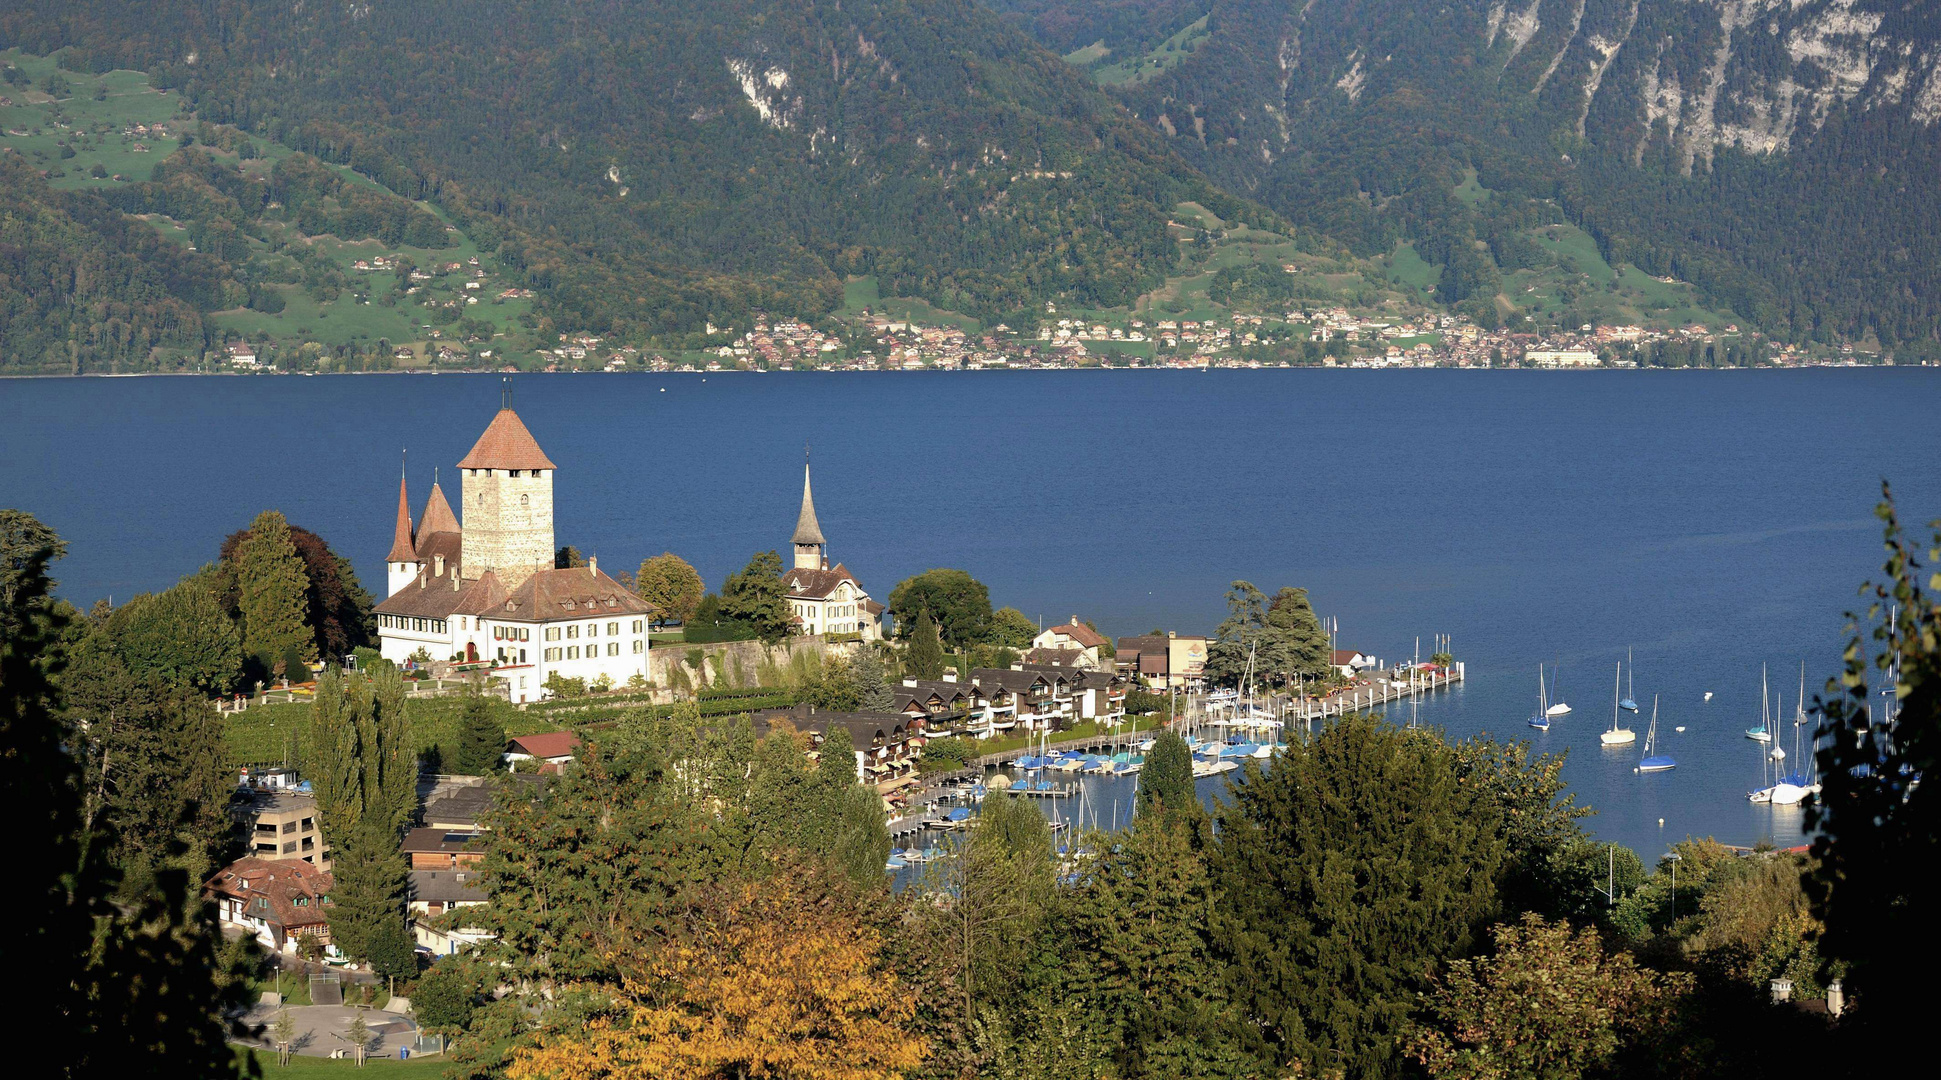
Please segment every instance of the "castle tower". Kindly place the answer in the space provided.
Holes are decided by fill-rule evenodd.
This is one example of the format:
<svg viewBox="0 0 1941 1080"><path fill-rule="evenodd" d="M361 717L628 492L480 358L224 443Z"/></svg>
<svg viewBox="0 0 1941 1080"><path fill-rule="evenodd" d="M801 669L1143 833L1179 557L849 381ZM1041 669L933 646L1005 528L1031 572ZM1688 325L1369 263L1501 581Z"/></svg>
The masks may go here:
<svg viewBox="0 0 1941 1080"><path fill-rule="evenodd" d="M405 476L401 472L397 516L393 543L387 557L387 597L395 594L412 580L418 571L419 565L415 551L415 535L409 511Z"/></svg>
<svg viewBox="0 0 1941 1080"><path fill-rule="evenodd" d="M810 482L809 464L805 462L804 487L801 508L793 536L794 556L793 567L799 569L821 569L825 563L826 543L818 523L813 504Z"/></svg>
<svg viewBox="0 0 1941 1080"><path fill-rule="evenodd" d="M518 587L537 570L552 567L556 549L553 522L553 474L556 469L513 410L505 406L496 415L469 453L459 463L464 520L462 535L462 564L465 577L475 580L491 569L507 591Z"/></svg>

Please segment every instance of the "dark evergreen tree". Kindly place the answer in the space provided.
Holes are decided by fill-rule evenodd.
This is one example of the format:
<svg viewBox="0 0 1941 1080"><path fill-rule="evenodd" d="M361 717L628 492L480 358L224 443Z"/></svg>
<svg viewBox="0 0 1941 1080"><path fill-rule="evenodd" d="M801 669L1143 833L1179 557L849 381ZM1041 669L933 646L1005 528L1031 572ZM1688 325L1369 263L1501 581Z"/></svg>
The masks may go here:
<svg viewBox="0 0 1941 1080"><path fill-rule="evenodd" d="M1197 805L1190 747L1181 736L1169 730L1157 735L1142 767L1137 795L1137 812L1141 815L1163 812L1170 816L1191 812Z"/></svg>
<svg viewBox="0 0 1941 1080"><path fill-rule="evenodd" d="M508 737L494 707L495 701L484 694L475 692L467 696L460 717L456 745L449 766L451 772L462 775L487 776L500 770Z"/></svg>
<svg viewBox="0 0 1941 1080"><path fill-rule="evenodd" d="M917 615L910 639L905 659L906 668L910 675L919 679L940 679L944 672L944 655L936 624L932 619L927 608Z"/></svg>
<svg viewBox="0 0 1941 1080"><path fill-rule="evenodd" d="M333 944L355 959L369 959L374 944L392 923L403 925L406 866L398 845L399 834L416 803L417 758L410 737L401 678L393 671L347 674L331 671L318 684L311 729L308 771L317 795L320 832L332 848L333 891L330 918Z"/></svg>

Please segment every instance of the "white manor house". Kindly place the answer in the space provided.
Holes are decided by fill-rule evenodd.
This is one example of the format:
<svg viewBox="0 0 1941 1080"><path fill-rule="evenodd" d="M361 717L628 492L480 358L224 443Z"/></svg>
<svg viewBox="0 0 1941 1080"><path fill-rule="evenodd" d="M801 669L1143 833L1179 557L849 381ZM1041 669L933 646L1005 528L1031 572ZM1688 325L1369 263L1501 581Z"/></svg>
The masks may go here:
<svg viewBox="0 0 1941 1080"><path fill-rule="evenodd" d="M418 654L437 660L494 663L491 674L516 702L541 700L551 675L624 685L635 675L648 679L649 620L656 609L599 569L595 558L585 567L556 569L553 515L554 466L511 407L501 409L459 465L463 527L437 482L414 529L404 478L400 482L396 529L387 561L388 597L375 608L383 658L401 664Z"/></svg>

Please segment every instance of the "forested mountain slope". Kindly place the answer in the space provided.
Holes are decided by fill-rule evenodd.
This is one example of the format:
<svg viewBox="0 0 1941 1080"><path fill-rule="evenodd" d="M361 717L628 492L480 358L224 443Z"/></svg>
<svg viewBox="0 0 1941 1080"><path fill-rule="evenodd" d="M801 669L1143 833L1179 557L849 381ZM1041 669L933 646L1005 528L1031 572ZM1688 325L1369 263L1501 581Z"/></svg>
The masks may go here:
<svg viewBox="0 0 1941 1080"><path fill-rule="evenodd" d="M969 0L759 0L624 2L617 0L433 0L316 4L239 0L164 0L136 6L105 0L26 0L0 16L0 41L92 69L135 67L186 93L200 119L233 124L370 175L404 197L430 199L539 291L538 307L560 327L645 334L689 330L757 308L819 314L838 305L842 274L876 274L885 292L923 296L959 310L1010 316L1052 299L1121 304L1158 282L1176 254L1164 224L1174 204L1192 198L1240 219L1266 214L1220 193L1078 73Z"/></svg>
<svg viewBox="0 0 1941 1080"><path fill-rule="evenodd" d="M1596 236L1610 258L1695 281L1751 319L1794 337L1878 335L1887 342L1941 338L1941 5L1918 0L1206 0L1209 37L1188 56L1117 90L1133 110L1215 180L1372 253L1410 236L1464 260L1471 240L1488 242L1497 263L1505 255L1491 238L1527 218L1556 214L1521 200L1549 198ZM1071 0L1057 44L1124 22L1123 2ZM1452 195L1468 166L1502 196L1475 207ZM1177 21L1171 0L1146 0L1155 27Z"/></svg>

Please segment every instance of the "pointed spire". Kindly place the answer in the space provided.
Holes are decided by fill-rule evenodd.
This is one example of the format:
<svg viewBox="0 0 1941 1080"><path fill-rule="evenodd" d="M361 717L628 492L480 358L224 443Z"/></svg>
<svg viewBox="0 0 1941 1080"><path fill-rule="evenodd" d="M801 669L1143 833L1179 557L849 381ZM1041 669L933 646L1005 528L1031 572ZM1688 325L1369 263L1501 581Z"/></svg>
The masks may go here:
<svg viewBox="0 0 1941 1080"><path fill-rule="evenodd" d="M397 513L393 544L387 558L387 562L408 562L415 561L415 537L408 507L408 498L406 480L401 466L401 471Z"/></svg>
<svg viewBox="0 0 1941 1080"><path fill-rule="evenodd" d="M826 543L819 527L812 500L809 465L805 459L804 486L801 508L792 543L799 545L822 545Z"/></svg>
<svg viewBox="0 0 1941 1080"><path fill-rule="evenodd" d="M440 486L435 482L420 520L418 535L426 537L442 532L459 533L461 530L457 519L445 497Z"/></svg>

